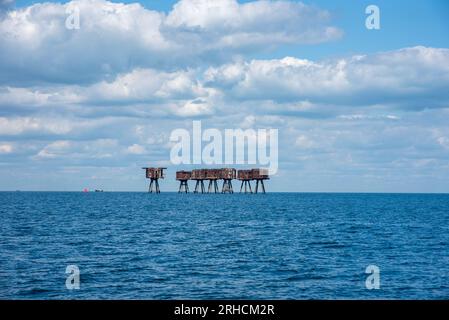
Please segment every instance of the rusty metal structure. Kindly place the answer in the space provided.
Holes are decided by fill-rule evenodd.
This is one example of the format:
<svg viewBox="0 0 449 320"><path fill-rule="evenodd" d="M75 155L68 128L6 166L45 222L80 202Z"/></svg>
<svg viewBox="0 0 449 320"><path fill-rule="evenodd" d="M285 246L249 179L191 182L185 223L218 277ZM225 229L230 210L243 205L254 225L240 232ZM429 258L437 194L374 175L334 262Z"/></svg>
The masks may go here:
<svg viewBox="0 0 449 320"><path fill-rule="evenodd" d="M252 190L250 181L252 180L252 170L239 170L237 175L237 179L241 181L240 193L242 193L243 186L244 188L244 193L248 193L248 189L249 191L249 193L253 193Z"/></svg>
<svg viewBox="0 0 449 320"><path fill-rule="evenodd" d="M269 174L267 169L252 169L252 179L257 181L256 182L255 193L258 193L259 185L260 184L263 193L267 193L265 191L264 180L269 180Z"/></svg>
<svg viewBox="0 0 449 320"><path fill-rule="evenodd" d="M197 169L190 171L176 171L176 180L180 182L178 193L188 193L189 191L188 181L192 180L196 181L194 193L206 193L204 181L209 181L207 193L219 193L218 180L223 180L223 184L221 193L233 193L232 180L237 179L241 181L240 193L253 193L251 181L255 180L256 182L254 193L259 193L259 185L263 194L265 191L264 181L269 179L268 169L263 169L237 170L233 168L223 168L219 169ZM148 190L149 193L160 193L159 183L158 180L165 178L164 170L167 168L159 167L143 167L146 171L146 178L150 179L150 184Z"/></svg>
<svg viewBox="0 0 449 320"><path fill-rule="evenodd" d="M223 179L222 193L233 193L232 180L236 178L237 174L236 173L236 169L232 168L222 168L224 169L220 169L220 175L221 179Z"/></svg>
<svg viewBox="0 0 449 320"><path fill-rule="evenodd" d="M215 192L213 193L218 193L219 191L218 182L216 182L220 179L221 173L221 169L207 169L206 172L206 179L209 180L208 191L206 192L210 193Z"/></svg>
<svg viewBox="0 0 449 320"><path fill-rule="evenodd" d="M180 185L179 188L178 193L187 193L189 192L188 181L191 177L192 173L191 171L177 171L176 174L176 180L180 181Z"/></svg>
<svg viewBox="0 0 449 320"><path fill-rule="evenodd" d="M223 168L219 169L195 169L191 171L176 171L176 180L180 181L180 185L177 193L189 193L188 180L192 180L196 181L194 191L194 193L206 193L204 181L209 181L207 189L207 193L218 193L220 192L218 184L218 180L224 180L221 193L233 193L232 180L236 178L236 169L232 168Z"/></svg>
<svg viewBox="0 0 449 320"><path fill-rule="evenodd" d="M146 171L146 178L150 180L150 184L148 190L149 193L160 193L159 183L158 180L161 179L165 179L164 170L168 168L162 167L145 167L141 169L147 170Z"/></svg>
<svg viewBox="0 0 449 320"><path fill-rule="evenodd" d="M195 193L200 193L198 192L205 193L204 179L206 181L207 169L194 169L196 170L192 170L191 179L192 180L196 181L194 192Z"/></svg>
<svg viewBox="0 0 449 320"><path fill-rule="evenodd" d="M251 180L256 180L255 193L259 193L259 186L261 187L262 193L266 193L265 192L264 180L268 180L269 178L268 169L253 169L249 170L239 170L237 177L241 182L240 194L242 192L244 187L244 193L253 193L251 185Z"/></svg>

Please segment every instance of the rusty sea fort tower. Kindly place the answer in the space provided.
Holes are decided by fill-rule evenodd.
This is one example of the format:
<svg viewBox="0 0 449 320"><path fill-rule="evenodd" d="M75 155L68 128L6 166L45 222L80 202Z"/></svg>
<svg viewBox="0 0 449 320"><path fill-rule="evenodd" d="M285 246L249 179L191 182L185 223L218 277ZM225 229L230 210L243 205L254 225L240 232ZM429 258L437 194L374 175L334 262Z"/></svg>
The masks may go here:
<svg viewBox="0 0 449 320"><path fill-rule="evenodd" d="M150 167L146 167L142 168L146 171L146 178L151 180L149 186L148 191L150 193L156 192L154 193L160 193L159 180L159 179L163 179L165 178L164 171L166 168L160 167L156 168Z"/></svg>
<svg viewBox="0 0 449 320"><path fill-rule="evenodd" d="M176 180L180 182L179 186L178 193L190 193L188 182L190 180L195 181L194 193L220 193L219 186L219 180L223 180L221 193L234 193L232 184L232 180L241 180L240 193L265 193L265 189L264 180L269 180L268 169L237 170L233 168L223 168L219 169L197 169L190 171L176 171ZM164 170L168 168L160 167L143 167L146 172L146 178L150 180L148 191L150 193L160 193L159 180L165 178ZM255 181L255 185L254 192L251 186L251 181ZM207 191L205 187L205 181L208 184Z"/></svg>

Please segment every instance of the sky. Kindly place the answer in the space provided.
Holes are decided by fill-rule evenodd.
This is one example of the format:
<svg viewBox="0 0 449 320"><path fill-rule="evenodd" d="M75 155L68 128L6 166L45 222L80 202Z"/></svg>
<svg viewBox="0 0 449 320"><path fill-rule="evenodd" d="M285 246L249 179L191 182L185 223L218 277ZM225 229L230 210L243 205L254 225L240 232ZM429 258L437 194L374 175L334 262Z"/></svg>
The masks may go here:
<svg viewBox="0 0 449 320"><path fill-rule="evenodd" d="M176 170L202 167L197 165L174 166L170 161L170 133L177 128L192 129L192 120L201 120L203 128L277 129L279 133L279 170L266 185L269 192L449 192L449 1L421 1L268 1L202 0L115 2L101 0L55 1L51 2L0 0L0 190L80 191L85 188L109 191L145 191L148 184L141 168L145 166L167 166L167 178L161 182L161 191L176 191L178 186L174 178ZM380 30L370 30L365 27L367 5L377 5L380 10ZM80 29L66 28L66 20L75 6L80 12Z"/></svg>

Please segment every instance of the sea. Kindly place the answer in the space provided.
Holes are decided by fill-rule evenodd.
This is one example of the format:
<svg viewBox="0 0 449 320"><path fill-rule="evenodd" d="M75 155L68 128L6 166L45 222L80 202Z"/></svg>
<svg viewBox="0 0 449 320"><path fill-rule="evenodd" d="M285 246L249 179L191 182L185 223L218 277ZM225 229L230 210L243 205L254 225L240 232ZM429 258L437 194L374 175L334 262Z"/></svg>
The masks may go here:
<svg viewBox="0 0 449 320"><path fill-rule="evenodd" d="M290 193L244 194L207 194L91 192L0 192L0 299L449 299L449 194Z"/></svg>

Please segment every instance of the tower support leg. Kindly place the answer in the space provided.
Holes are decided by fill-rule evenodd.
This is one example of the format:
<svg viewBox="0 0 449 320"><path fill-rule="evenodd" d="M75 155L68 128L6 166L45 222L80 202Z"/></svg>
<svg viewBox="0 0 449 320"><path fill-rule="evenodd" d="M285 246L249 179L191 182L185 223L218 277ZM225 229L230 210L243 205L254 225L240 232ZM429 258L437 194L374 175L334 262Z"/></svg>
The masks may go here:
<svg viewBox="0 0 449 320"><path fill-rule="evenodd" d="M211 180L209 180L208 188L207 193L211 193L212 189L212 187L213 181Z"/></svg>
<svg viewBox="0 0 449 320"><path fill-rule="evenodd" d="M233 193L232 184L231 179L224 179L222 190L222 193Z"/></svg>
<svg viewBox="0 0 449 320"><path fill-rule="evenodd" d="M199 186L199 182L201 181L197 180L196 181L194 193L198 193Z"/></svg>
<svg viewBox="0 0 449 320"><path fill-rule="evenodd" d="M201 189L201 193L205 193L205 189L204 182L203 180L200 180Z"/></svg>
<svg viewBox="0 0 449 320"><path fill-rule="evenodd" d="M187 180L181 180L180 183L180 185L178 193L188 193L189 189L188 190L188 185Z"/></svg>
<svg viewBox="0 0 449 320"><path fill-rule="evenodd" d="M159 182L158 184L158 179L156 179L155 182L156 189L156 193L160 193Z"/></svg>

